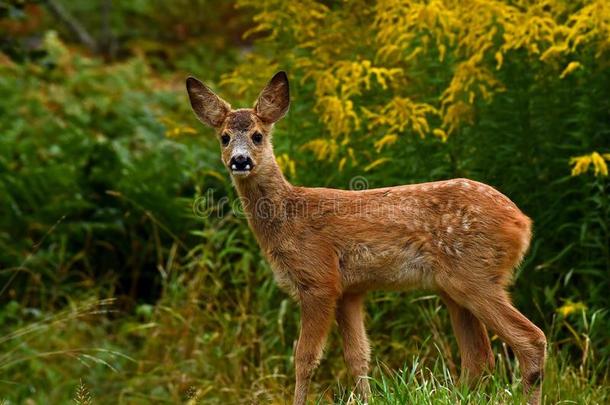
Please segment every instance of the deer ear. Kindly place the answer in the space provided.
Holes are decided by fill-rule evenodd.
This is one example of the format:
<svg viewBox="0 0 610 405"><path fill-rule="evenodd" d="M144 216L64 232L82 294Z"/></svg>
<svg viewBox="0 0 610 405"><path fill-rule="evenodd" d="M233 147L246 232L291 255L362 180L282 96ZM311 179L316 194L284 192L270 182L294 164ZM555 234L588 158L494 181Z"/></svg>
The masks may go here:
<svg viewBox="0 0 610 405"><path fill-rule="evenodd" d="M287 76L284 71L277 72L262 91L258 98L254 108L256 115L264 122L270 124L275 123L285 115L288 110L290 101L289 90L289 84Z"/></svg>
<svg viewBox="0 0 610 405"><path fill-rule="evenodd" d="M201 82L193 77L188 77L186 81L187 90L192 108L199 119L205 124L218 129L221 126L231 109L230 105L215 94L214 92Z"/></svg>

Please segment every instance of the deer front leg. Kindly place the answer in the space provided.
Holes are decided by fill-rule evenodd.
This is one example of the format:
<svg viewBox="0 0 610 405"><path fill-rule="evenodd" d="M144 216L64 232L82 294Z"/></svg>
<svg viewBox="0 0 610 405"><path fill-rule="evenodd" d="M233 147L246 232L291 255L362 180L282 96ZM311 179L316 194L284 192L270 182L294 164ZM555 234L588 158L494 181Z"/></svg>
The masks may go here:
<svg viewBox="0 0 610 405"><path fill-rule="evenodd" d="M320 360L328 333L331 326L336 305L336 298L333 296L316 296L306 293L300 294L301 310L301 330L295 353L296 381L294 400L293 405L305 405L307 397L308 390L312 376Z"/></svg>
<svg viewBox="0 0 610 405"><path fill-rule="evenodd" d="M364 324L363 304L364 298L364 294L346 294L339 300L336 317L340 333L343 340L344 354L345 361L350 372L356 380L356 391L360 396L363 402L366 403L370 394L370 388L368 378L370 355L370 348Z"/></svg>

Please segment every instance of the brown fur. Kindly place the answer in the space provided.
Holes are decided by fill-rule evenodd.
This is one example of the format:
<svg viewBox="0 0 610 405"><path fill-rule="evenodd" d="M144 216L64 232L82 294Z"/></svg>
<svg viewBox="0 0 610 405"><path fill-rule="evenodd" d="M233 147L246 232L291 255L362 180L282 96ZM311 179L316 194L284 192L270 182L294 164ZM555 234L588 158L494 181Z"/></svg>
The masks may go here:
<svg viewBox="0 0 610 405"><path fill-rule="evenodd" d="M226 130L233 132L248 132L255 124L255 116L250 109L242 109L233 112L227 119L226 126Z"/></svg>
<svg viewBox="0 0 610 405"><path fill-rule="evenodd" d="M514 268L519 264L528 248L531 237L531 221L505 196L490 186L467 179L461 179L360 191L296 187L285 180L274 158L271 141L272 124L283 116L288 108L288 82L284 73L274 77L261 94L254 108L229 111L222 122L214 125L220 134L229 133L233 141L221 151L223 162L228 166L234 148L246 147L255 167L246 175L233 178L248 217L249 224L272 267L279 285L299 300L302 312L300 334L295 354L296 378L294 404L305 405L310 379L321 357L326 337L335 318L343 338L345 359L351 373L357 380L357 391L365 400L369 393L368 374L370 350L364 326L363 302L366 292L375 289L398 289L425 288L437 291L447 305L462 357L462 377L468 381L475 381L484 371L493 369L494 360L487 332L488 327L513 348L522 368L523 383L533 405L539 402L546 343L544 333L512 306L506 290ZM202 121L208 122L205 104L193 103L193 108ZM262 145L254 145L250 137L257 131L264 135ZM188 88L192 99L199 100L191 89L208 89L202 85ZM213 101L211 108L229 104Z"/></svg>

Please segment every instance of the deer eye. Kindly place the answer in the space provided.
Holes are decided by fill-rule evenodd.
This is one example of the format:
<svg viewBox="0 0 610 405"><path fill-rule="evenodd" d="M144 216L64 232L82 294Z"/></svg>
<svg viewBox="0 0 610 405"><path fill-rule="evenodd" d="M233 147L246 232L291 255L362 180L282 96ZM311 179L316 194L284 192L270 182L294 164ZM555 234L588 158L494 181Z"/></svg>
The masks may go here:
<svg viewBox="0 0 610 405"><path fill-rule="evenodd" d="M261 133L257 132L256 132L252 135L252 139L255 144L260 144L262 141L263 137Z"/></svg>
<svg viewBox="0 0 610 405"><path fill-rule="evenodd" d="M230 136L226 133L221 136L221 141L223 146L227 146L228 145L230 141Z"/></svg>

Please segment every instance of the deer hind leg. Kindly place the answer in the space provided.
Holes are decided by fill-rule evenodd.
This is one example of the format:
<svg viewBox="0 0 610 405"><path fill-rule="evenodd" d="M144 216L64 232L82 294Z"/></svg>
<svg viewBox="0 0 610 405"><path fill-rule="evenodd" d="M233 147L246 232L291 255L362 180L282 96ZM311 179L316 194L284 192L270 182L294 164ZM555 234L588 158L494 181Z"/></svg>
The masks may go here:
<svg viewBox="0 0 610 405"><path fill-rule="evenodd" d="M542 381L546 350L546 339L544 333L512 305L508 296L502 286L487 282L466 282L449 277L441 285L445 292L455 301L469 310L489 328L511 347L518 358L523 378L523 386L530 404L539 404L541 395L540 386Z"/></svg>
<svg viewBox="0 0 610 405"><path fill-rule="evenodd" d="M308 391L312 376L320 361L328 333L331 327L336 305L336 298L328 296L315 296L308 294L303 294L300 296L301 308L301 328L295 354L296 381L294 399L294 405L305 405Z"/></svg>
<svg viewBox="0 0 610 405"><path fill-rule="evenodd" d="M368 399L370 392L369 382L367 377L369 369L370 355L370 348L364 324L363 304L364 298L364 294L346 294L338 302L336 317L340 333L343 339L344 355L345 361L349 371L356 381L356 391L365 403Z"/></svg>
<svg viewBox="0 0 610 405"><path fill-rule="evenodd" d="M494 367L494 357L485 325L467 309L456 302L446 293L441 293L441 297L447 306L455 336L458 344L461 360L461 374L460 381L471 385L478 380L484 371L491 371Z"/></svg>

